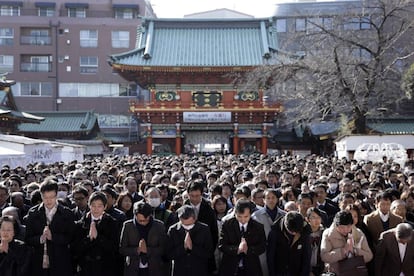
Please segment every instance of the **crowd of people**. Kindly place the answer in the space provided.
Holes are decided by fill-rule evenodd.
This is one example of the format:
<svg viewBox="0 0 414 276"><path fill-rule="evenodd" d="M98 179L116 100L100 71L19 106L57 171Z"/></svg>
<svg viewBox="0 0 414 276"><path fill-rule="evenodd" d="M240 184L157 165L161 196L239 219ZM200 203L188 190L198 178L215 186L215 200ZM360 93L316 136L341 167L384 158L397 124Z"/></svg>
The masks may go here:
<svg viewBox="0 0 414 276"><path fill-rule="evenodd" d="M383 164L311 155L304 157L284 155L254 155L204 155L156 156L139 155L100 157L67 163L59 162L52 164L37 163L15 168L3 164L0 169L0 276L116 276L120 275L159 276L215 276L296 276L341 275L345 260L353 258L362 261L365 275L414 276L414 159L403 165L385 159Z"/></svg>

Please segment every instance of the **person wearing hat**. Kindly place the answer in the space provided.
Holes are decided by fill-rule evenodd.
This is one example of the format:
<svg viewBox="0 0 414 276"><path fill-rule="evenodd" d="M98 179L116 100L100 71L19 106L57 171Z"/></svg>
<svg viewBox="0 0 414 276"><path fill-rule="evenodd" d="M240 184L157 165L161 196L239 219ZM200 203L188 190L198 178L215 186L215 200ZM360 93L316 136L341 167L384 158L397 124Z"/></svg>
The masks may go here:
<svg viewBox="0 0 414 276"><path fill-rule="evenodd" d="M167 249L166 251L168 258L174 261L172 276L209 276L209 260L214 251L214 247L209 227L205 224L197 221L195 209L192 205L184 205L177 210L178 219L180 221L170 227L167 234L168 238L167 243Z"/></svg>
<svg viewBox="0 0 414 276"><path fill-rule="evenodd" d="M311 262L311 254L310 236L311 230L309 225L305 221L303 216L299 212L293 211L289 211L285 216L280 218L272 225L271 230L268 236L267 253L267 261L269 273L269 276L284 275L295 275L306 276L310 275L311 269L310 260Z"/></svg>

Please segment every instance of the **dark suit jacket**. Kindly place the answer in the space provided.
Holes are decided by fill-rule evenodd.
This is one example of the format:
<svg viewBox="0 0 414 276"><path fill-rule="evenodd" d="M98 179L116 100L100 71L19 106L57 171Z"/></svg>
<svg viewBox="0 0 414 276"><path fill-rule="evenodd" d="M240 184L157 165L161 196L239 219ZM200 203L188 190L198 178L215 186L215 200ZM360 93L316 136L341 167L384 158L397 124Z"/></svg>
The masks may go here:
<svg viewBox="0 0 414 276"><path fill-rule="evenodd" d="M210 256L212 256L214 249L212 241L211 234L207 225L200 222L196 222L193 228L189 231L193 246L191 251L184 249L184 241L186 232L179 221L168 229L167 254L171 260L174 260L174 267L172 276L208 276L208 261Z"/></svg>
<svg viewBox="0 0 414 276"><path fill-rule="evenodd" d="M111 276L116 275L116 271L113 270L114 266L114 258L118 249L118 241L119 239L116 222L110 215L104 213L100 222L96 226L98 233L97 238L93 240L90 240L89 235L91 220L90 212L80 220L76 222L76 231L73 246L73 251L76 259L82 270L80 275L97 276L104 276L106 275Z"/></svg>
<svg viewBox="0 0 414 276"><path fill-rule="evenodd" d="M154 276L158 276L167 275L167 267L162 258L165 252L165 246L167 242L167 238L165 228L161 221L154 219L152 222L148 235L147 242L146 242L148 253L147 252L148 257L149 275ZM124 276L134 275L135 276L139 276L139 256L137 252L137 249L139 242L142 238L136 226L134 219L124 222L121 234L120 247L120 252L125 258L125 267Z"/></svg>
<svg viewBox="0 0 414 276"><path fill-rule="evenodd" d="M401 271L407 276L414 275L414 233L412 234L412 238L407 244L406 250L402 263L401 261L398 244L397 240L395 236L395 229L391 229L383 233L382 232L377 248L375 258L375 276L399 276Z"/></svg>
<svg viewBox="0 0 414 276"><path fill-rule="evenodd" d="M381 220L379 213L379 209L369 214L364 217L364 223L366 224L372 240L372 244L376 245L380 236L380 234L388 229L384 229ZM390 213L389 216L389 229L393 228L397 226L398 224L402 222L401 218Z"/></svg>
<svg viewBox="0 0 414 276"><path fill-rule="evenodd" d="M311 257L310 233L311 231L309 225L304 225L300 235L293 236L289 235L284 224L284 216L275 222L272 226L272 228L268 236L267 255L267 260L269 271L269 276L283 275L302 276L309 276L311 269L310 265Z"/></svg>
<svg viewBox="0 0 414 276"><path fill-rule="evenodd" d="M318 205L317 208L327 213L328 219L325 226L328 227L330 226L336 213L339 212L339 209L337 205L333 202L328 199L326 199L325 203L322 207L322 205Z"/></svg>
<svg viewBox="0 0 414 276"><path fill-rule="evenodd" d="M216 247L218 242L218 229L216 221L216 216L214 211L210 205L208 201L203 198L201 203L197 220L203 223L208 225L210 230L213 242L213 246ZM191 204L188 200L185 204L189 205Z"/></svg>
<svg viewBox="0 0 414 276"><path fill-rule="evenodd" d="M49 258L50 266L49 270L51 275L67 276L72 276L71 256L69 246L72 240L75 226L72 211L68 208L58 204L57 210L49 227L52 234L52 240L47 242L47 246ZM47 223L45 211L43 204L39 204L30 209L26 218L26 235L25 239L26 243L34 248L34 254L32 259L31 272L31 276L42 276L43 274L42 263L43 259L44 245L40 243L40 238Z"/></svg>
<svg viewBox="0 0 414 276"><path fill-rule="evenodd" d="M223 253L223 255L220 267L220 275L224 276L233 275L237 270L239 265L240 257L237 253L241 239L241 235L239 223L235 217L233 217L223 223L219 241L219 248ZM244 268L246 272L246 275L253 276L262 276L262 271L259 256L266 251L266 238L264 230L264 226L260 223L252 219L250 219L247 226L245 237L248 247L248 251L244 258Z"/></svg>
<svg viewBox="0 0 414 276"><path fill-rule="evenodd" d="M2 276L27 276L31 275L30 271L31 253L32 253L31 248L26 245L22 241L18 240L14 240L9 243L9 248L8 253L0 253L0 271Z"/></svg>

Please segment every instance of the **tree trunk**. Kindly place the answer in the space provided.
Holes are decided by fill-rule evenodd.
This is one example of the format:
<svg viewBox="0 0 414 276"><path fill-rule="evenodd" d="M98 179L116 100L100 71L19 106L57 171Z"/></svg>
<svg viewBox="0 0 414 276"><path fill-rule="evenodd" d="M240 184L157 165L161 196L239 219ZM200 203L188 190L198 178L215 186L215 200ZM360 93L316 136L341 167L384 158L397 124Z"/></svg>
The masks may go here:
<svg viewBox="0 0 414 276"><path fill-rule="evenodd" d="M352 133L357 134L365 134L366 132L366 116L362 113L364 112L355 112L353 118L354 116L354 128L352 131Z"/></svg>

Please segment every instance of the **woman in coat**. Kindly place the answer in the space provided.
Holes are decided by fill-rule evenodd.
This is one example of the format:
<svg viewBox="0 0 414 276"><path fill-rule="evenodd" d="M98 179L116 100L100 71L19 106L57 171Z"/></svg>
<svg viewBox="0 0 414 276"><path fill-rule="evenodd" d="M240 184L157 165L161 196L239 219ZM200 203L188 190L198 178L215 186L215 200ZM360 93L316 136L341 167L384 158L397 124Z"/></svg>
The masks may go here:
<svg viewBox="0 0 414 276"><path fill-rule="evenodd" d="M260 223L264 225L265 236L268 237L268 235L274 222L285 215L287 213L278 207L279 201L278 195L276 189L266 189L264 192L264 198L265 206L262 208L256 211L252 214L252 218ZM264 276L269 276L268 269L266 253L260 254L260 259L263 275Z"/></svg>
<svg viewBox="0 0 414 276"><path fill-rule="evenodd" d="M25 245L23 241L17 240L13 238L18 234L19 226L17 222L13 217L9 216L5 216L0 219L0 236L1 240L0 245L0 275L5 276L29 276L29 266L31 258L31 250Z"/></svg>
<svg viewBox="0 0 414 276"><path fill-rule="evenodd" d="M369 262L373 257L372 251L370 249L367 240L361 230L353 226L353 219L352 214L348 211L341 211L336 214L331 227L324 231L321 244L321 260L327 264L328 270L330 272L338 273L338 262L353 255L358 256L363 256L365 263Z"/></svg>
<svg viewBox="0 0 414 276"><path fill-rule="evenodd" d="M151 205L142 201L134 204L133 210L134 214L134 218L125 222L121 233L120 248L120 252L125 258L125 263L124 276L143 276L145 275L158 276L167 275L168 267L167 263L164 262L165 246L167 238L164 225L160 220L153 219L152 215L153 211Z"/></svg>

